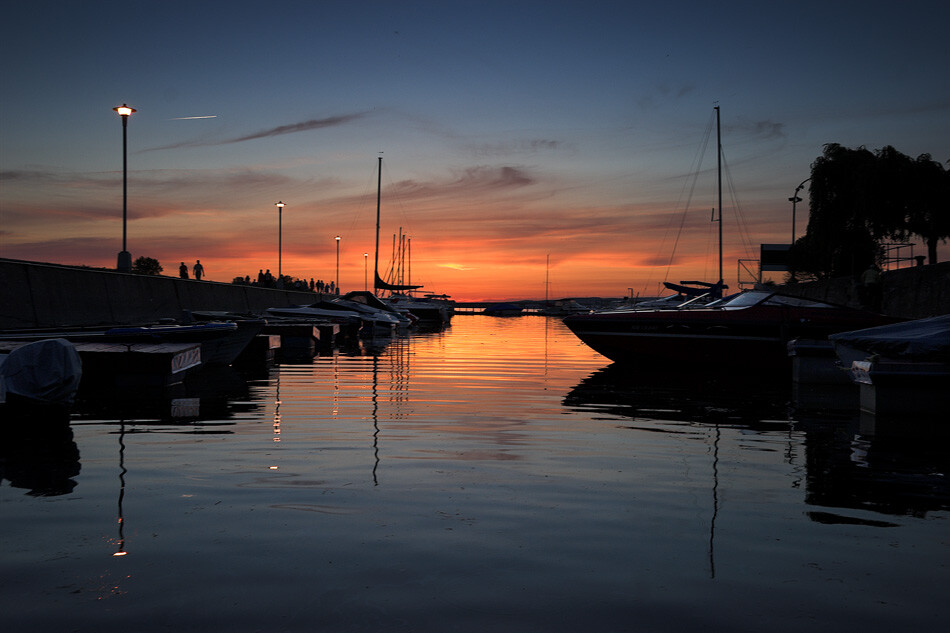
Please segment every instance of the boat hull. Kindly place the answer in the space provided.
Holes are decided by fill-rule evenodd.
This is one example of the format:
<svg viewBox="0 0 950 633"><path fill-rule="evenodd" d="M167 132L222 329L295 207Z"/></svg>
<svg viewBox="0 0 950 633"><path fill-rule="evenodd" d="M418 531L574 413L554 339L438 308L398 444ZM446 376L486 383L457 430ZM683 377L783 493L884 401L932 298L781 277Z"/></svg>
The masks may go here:
<svg viewBox="0 0 950 633"><path fill-rule="evenodd" d="M583 342L599 353L618 363L687 368L691 366L757 369L790 367L787 342L796 338L823 340L832 334L894 321L877 314L845 309L751 306L741 310L720 310L712 309L609 312L569 316L563 321Z"/></svg>

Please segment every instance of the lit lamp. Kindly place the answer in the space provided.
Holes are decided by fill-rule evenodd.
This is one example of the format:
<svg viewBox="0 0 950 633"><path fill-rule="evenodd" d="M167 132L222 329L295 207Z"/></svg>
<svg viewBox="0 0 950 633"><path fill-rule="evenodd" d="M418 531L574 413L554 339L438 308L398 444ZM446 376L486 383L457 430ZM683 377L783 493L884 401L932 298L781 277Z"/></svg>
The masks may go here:
<svg viewBox="0 0 950 633"><path fill-rule="evenodd" d="M127 123L130 115L137 110L124 105L112 109L121 116L123 131L123 226L122 249L117 258L117 270L120 272L131 272L131 255L127 250Z"/></svg>
<svg viewBox="0 0 950 633"><path fill-rule="evenodd" d="M338 234L335 238L336 242L336 278L335 282L337 295L340 293L339 277L339 264L340 246L340 242L341 238Z"/></svg>
<svg viewBox="0 0 950 633"><path fill-rule="evenodd" d="M278 219L279 217L278 228L278 281L282 278L281 272L282 258L282 210L285 204L280 201L274 205L278 208Z"/></svg>

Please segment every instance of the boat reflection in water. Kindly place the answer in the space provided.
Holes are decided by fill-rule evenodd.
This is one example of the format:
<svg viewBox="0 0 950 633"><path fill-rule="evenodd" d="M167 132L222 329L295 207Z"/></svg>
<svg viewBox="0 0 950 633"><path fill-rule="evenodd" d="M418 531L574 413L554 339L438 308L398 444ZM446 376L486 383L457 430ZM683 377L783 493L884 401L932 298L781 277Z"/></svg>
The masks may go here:
<svg viewBox="0 0 950 633"><path fill-rule="evenodd" d="M251 401L249 395L248 376L259 375L240 371L232 367L207 367L191 373L182 382L171 385L143 385L133 389L116 389L110 386L102 387L92 385L80 390L74 408L76 421L109 419L164 422L169 423L200 423L210 426L228 425L228 418L260 408L261 403Z"/></svg>
<svg viewBox="0 0 950 633"><path fill-rule="evenodd" d="M14 399L0 408L0 486L5 479L14 488L25 489L28 495L40 497L57 496L71 493L77 484L76 479L80 472L80 454L71 429L69 411L62 407L37 405Z"/></svg>
<svg viewBox="0 0 950 633"><path fill-rule="evenodd" d="M950 432L946 424L934 424L929 418L872 416L858 411L796 411L791 404L789 386L749 373L705 373L646 371L614 364L592 373L566 395L564 405L576 410L607 413L629 419L624 425L629 430L665 433L687 433L692 430L732 428L747 434L788 434L787 463L803 465L802 478L792 484L805 487L807 504L835 510L810 510L806 514L816 522L893 527L895 523L848 514L848 510L923 517L929 512L950 510L950 482L945 475L950 469L950 456L945 449Z"/></svg>
<svg viewBox="0 0 950 633"><path fill-rule="evenodd" d="M685 423L733 420L753 424L764 419L787 420L791 384L761 372L734 372L679 369L641 368L614 363L594 372L571 390L564 399L564 406L586 410L602 410L626 417L676 421Z"/></svg>

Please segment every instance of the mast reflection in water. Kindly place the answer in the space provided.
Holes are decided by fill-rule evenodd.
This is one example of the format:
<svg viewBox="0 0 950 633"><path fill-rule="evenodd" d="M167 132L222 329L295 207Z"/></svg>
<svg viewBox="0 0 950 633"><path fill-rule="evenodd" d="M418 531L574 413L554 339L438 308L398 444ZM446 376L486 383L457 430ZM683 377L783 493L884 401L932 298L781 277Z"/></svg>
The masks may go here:
<svg viewBox="0 0 950 633"><path fill-rule="evenodd" d="M869 429L856 415L834 418L800 415L790 408L788 386L709 372L695 376L621 371L580 343L557 319L535 316L504 319L459 314L449 329L390 340L387 344L332 352L308 362L273 367L262 377L249 377L213 418L134 420L136 433L121 434L122 451L115 453L114 425L130 418L86 415L72 424L83 467L70 469L78 486L55 497L34 497L4 482L0 500L6 584L0 599L4 622L27 631L72 628L385 631L770 630L938 630L943 619L943 588L950 576L945 525L950 508L943 437L904 421ZM120 512L135 516L134 524L120 524L120 541L134 544L134 555L114 559L115 468L120 468ZM96 580L120 573L127 581L104 602ZM8 442L3 455L21 466L32 452Z"/></svg>

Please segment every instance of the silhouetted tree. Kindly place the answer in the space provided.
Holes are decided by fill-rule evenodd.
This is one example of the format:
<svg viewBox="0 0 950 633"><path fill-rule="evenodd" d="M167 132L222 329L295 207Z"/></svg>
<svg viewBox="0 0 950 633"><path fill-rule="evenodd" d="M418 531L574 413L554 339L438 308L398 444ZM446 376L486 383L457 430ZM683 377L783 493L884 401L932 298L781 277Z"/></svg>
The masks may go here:
<svg viewBox="0 0 950 633"><path fill-rule="evenodd" d="M812 165L810 188L810 214L805 236L796 242L790 254L793 269L798 276L804 273L818 278L859 274L876 260L875 242L871 227L876 161L874 154L863 147L853 150L837 144L826 144L822 155Z"/></svg>
<svg viewBox="0 0 950 633"><path fill-rule="evenodd" d="M950 238L950 171L946 170L939 162L933 161L929 154L922 154L916 159L909 188L912 200L906 219L908 230L912 233L921 236L927 245L929 263L933 264L937 263L937 244Z"/></svg>
<svg viewBox="0 0 950 633"><path fill-rule="evenodd" d="M140 256L133 262L132 269L133 273L145 275L160 275L163 269L158 260L148 257Z"/></svg>
<svg viewBox="0 0 950 633"><path fill-rule="evenodd" d="M793 245L790 255L793 274L799 278L856 275L873 263L880 263L882 242L886 240L906 241L912 235L919 235L926 241L931 263L936 263L936 248L938 240L950 238L950 212L948 208L948 172L924 153L916 161L888 146L873 153L862 146L853 150L833 143L824 146L823 154L813 163L810 190L810 216L806 234Z"/></svg>

